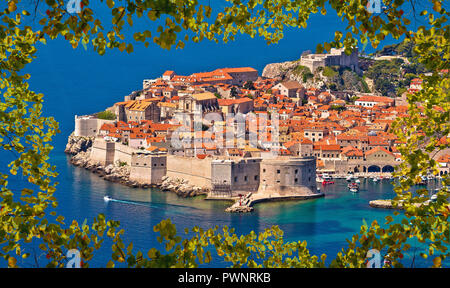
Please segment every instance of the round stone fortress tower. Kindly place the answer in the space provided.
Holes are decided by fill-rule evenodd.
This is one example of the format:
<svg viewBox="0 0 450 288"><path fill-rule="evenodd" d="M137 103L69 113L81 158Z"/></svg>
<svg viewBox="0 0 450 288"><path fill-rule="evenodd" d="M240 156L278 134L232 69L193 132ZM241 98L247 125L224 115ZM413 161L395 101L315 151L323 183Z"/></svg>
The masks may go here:
<svg viewBox="0 0 450 288"><path fill-rule="evenodd" d="M305 196L305 198L320 196L317 190L316 181L316 162L315 157L303 157L293 158L287 158L265 159L260 163L260 185L257 194L270 198L273 197L300 197Z"/></svg>

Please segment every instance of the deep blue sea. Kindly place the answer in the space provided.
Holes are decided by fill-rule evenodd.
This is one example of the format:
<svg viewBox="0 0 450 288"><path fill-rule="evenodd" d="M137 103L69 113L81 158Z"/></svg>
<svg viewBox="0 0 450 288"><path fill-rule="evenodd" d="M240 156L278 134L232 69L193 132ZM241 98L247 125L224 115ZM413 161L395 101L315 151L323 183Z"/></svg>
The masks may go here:
<svg viewBox="0 0 450 288"><path fill-rule="evenodd" d="M63 152L67 138L74 128L74 116L97 112L121 100L132 91L140 89L143 79L159 77L166 70L174 70L180 75L212 70L223 67L252 66L261 73L266 64L298 59L303 50L314 50L318 43L333 39L335 29L345 30L345 26L329 8L327 16L315 15L310 19L307 29L288 29L285 33L285 38L275 45L267 45L263 39L238 36L235 42L217 44L210 42L188 43L183 50L163 50L155 45L146 48L142 45L136 45L132 54L109 51L103 57L90 50L86 50L81 46L74 50L69 44L59 38L39 47L36 60L25 69L32 75L30 82L32 90L45 94L44 108L46 116L54 116L59 123L61 132L53 141L54 148L51 159L59 174L56 196L59 202L58 212L68 219L75 219L82 223L86 218L89 224L98 213L104 213L108 219L119 220L126 231L124 237L126 243L133 242L135 248L145 252L152 247L159 247L152 227L162 220L170 218L180 231L195 224L205 228L225 225L235 228L237 233L260 232L273 225L278 225L285 231L285 241L306 240L312 253L319 255L326 252L331 260L346 244L345 239L358 232L364 218L368 223L374 220L381 222L392 211L369 208L368 201L375 199L385 199L393 196L392 185L386 180L377 184L367 181L362 181L362 190L357 194L348 193L345 180L324 188L326 198L300 202L285 202L258 204L252 214L231 214L223 212L230 202L213 202L200 199L182 199L171 193L130 188L105 181L85 170L70 165L67 157ZM95 267L105 266L111 255L110 242L106 242L104 246L89 264ZM230 265L215 258L215 264L209 267L220 267ZM119 201L103 202L106 194ZM426 265L418 259L415 266ZM391 44L392 40L386 40L383 45Z"/></svg>

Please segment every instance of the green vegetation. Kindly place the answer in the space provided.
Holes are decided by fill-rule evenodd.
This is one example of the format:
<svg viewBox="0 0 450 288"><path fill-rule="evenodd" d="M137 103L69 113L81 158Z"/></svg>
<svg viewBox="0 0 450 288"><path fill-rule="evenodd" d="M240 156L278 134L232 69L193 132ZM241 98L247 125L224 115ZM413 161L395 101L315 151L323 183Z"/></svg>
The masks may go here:
<svg viewBox="0 0 450 288"><path fill-rule="evenodd" d="M303 82L307 82L308 80L313 78L314 76L312 73L308 72L302 75L302 80Z"/></svg>
<svg viewBox="0 0 450 288"><path fill-rule="evenodd" d="M363 87L363 92L365 93L369 93L371 92L367 83L365 79L365 77L364 75L361 79L361 83Z"/></svg>
<svg viewBox="0 0 450 288"><path fill-rule="evenodd" d="M342 111L346 110L345 106L333 105L331 105L329 109L331 110Z"/></svg>
<svg viewBox="0 0 450 288"><path fill-rule="evenodd" d="M406 57L410 63L406 63L403 59L398 58L398 59L375 61L368 68L365 72L365 76L373 80L374 82L375 89L383 94L394 98L398 93L398 91L404 91L410 84L411 79L420 77L420 75L431 71L431 69L427 69L424 64L417 61L417 57L414 57L415 53L414 52L413 45L408 41L404 41L398 44L389 45L378 51L375 54L379 56L386 55L400 55Z"/></svg>
<svg viewBox="0 0 450 288"><path fill-rule="evenodd" d="M81 252L83 267L87 267L94 254L108 238L112 240L111 259L105 266L150 267L194 267L212 261L211 253L215 253L234 267L323 267L326 256L311 256L305 242L284 242L282 230L275 226L258 235L253 232L238 237L227 227L205 230L195 227L184 232L191 232L191 238L182 238L170 220L163 221L153 229L161 234L157 241L165 244L166 252L150 247L146 254L134 248L132 243L125 245L122 236L125 232L117 221L107 220L101 213L85 225L57 214L55 167L49 163L52 139L59 131L58 124L53 117L43 117L44 96L32 91L28 82L31 76L22 70L35 59L40 45L61 36L75 48L81 43L92 48L102 56L108 48L131 53L136 42L141 42L147 47L151 42L165 49L184 47L186 41L232 41L237 32L264 38L267 43L276 43L283 38L284 27L305 27L312 12L328 13L318 1L245 1L236 0L228 3L229 7L212 14L212 7L192 1L100 1L110 7L111 17L99 18L85 0L82 12L76 15L67 14L65 0L34 1L8 0L0 11L3 25L0 25L0 92L0 149L15 157L0 173L0 195L2 200L0 214L0 255L10 267L16 267L33 255L25 249L30 243L39 245L39 254L44 253L47 267L64 267L67 261L66 250L77 249ZM419 256L432 259L433 267L441 267L443 262L450 254L446 246L450 244L448 218L448 189L441 189L437 194L437 200L421 206L415 205L429 199L429 191L420 188L413 196L409 191L416 181L429 172L437 173L437 164L432 155L450 146L450 142L440 140L450 134L449 74L439 74L440 69L449 69L450 56L449 13L444 7L444 1L430 0L421 7L431 7L414 15L427 25L416 27L402 10L409 2L402 0L388 2L382 16L366 12L364 1L346 5L340 0L330 0L329 4L348 26L348 34L337 30L332 41L316 45L318 54L333 47L344 47L349 54L356 45L370 43L375 49L387 35L397 39L404 37L407 44L412 46L416 62L432 73L432 76L419 75L425 80L423 90L408 97L408 117L400 117L394 123L392 129L401 145L397 146L403 160L394 176L401 177L395 189L394 207L401 202L404 210L386 218L382 226L376 221L362 225L360 231L347 240L348 246L343 248L331 262L330 267L364 267L368 250L375 249L388 252L392 267L402 267L403 254L411 250L410 241L417 241L428 248ZM20 192L10 185L20 178L29 182ZM149 24L132 26L137 17L144 17ZM375 81L384 75L382 69L372 70ZM398 67L384 63L399 78ZM443 185L450 185L448 174L443 180ZM148 27L156 28L152 31L143 29ZM33 22L33 27L24 24Z"/></svg>
<svg viewBox="0 0 450 288"><path fill-rule="evenodd" d="M380 56L389 56L398 55L403 56L408 58L412 58L414 55L414 47L412 42L407 41L403 41L397 44L388 45L384 46L381 50L374 53L375 55Z"/></svg>
<svg viewBox="0 0 450 288"><path fill-rule="evenodd" d="M311 70L307 67L306 66L298 65L298 66L294 68L293 73L296 75L302 75L307 73L311 74Z"/></svg>
<svg viewBox="0 0 450 288"><path fill-rule="evenodd" d="M407 88L398 88L396 94L397 97L400 97L403 93L407 91Z"/></svg>
<svg viewBox="0 0 450 288"><path fill-rule="evenodd" d="M348 104L354 104L354 103L358 98L358 96L353 96L349 98L348 101L345 102Z"/></svg>
<svg viewBox="0 0 450 288"><path fill-rule="evenodd" d="M292 71L294 75L299 76L301 77L303 82L307 82L308 80L313 78L314 76L311 72L309 68L301 65L299 65L295 67L293 71Z"/></svg>
<svg viewBox="0 0 450 288"><path fill-rule="evenodd" d="M330 89L332 91L337 91L337 85L334 83L328 83L327 85L328 89Z"/></svg>
<svg viewBox="0 0 450 288"><path fill-rule="evenodd" d="M342 67L334 66L332 67L324 67L323 72L323 76L326 76L327 78L326 86L330 89L334 91L349 90L355 90L360 92L364 92L364 86L359 75L347 67Z"/></svg>
<svg viewBox="0 0 450 288"><path fill-rule="evenodd" d="M332 78L338 75L339 75L339 73L336 68L332 67L325 66L323 70L323 75L329 78Z"/></svg>
<svg viewBox="0 0 450 288"><path fill-rule="evenodd" d="M230 96L233 98L237 96L238 95L238 91L236 87L234 86L233 86L230 91Z"/></svg>
<svg viewBox="0 0 450 288"><path fill-rule="evenodd" d="M365 76L373 80L374 82L375 89L385 95L392 97L396 95L396 91L398 87L405 87L405 83L403 81L402 70L402 66L404 62L402 59L395 59L391 60L385 60L377 61L369 67L368 71L365 72ZM409 85L409 82L406 84Z"/></svg>
<svg viewBox="0 0 450 288"><path fill-rule="evenodd" d="M245 89L252 90L256 89L254 87L254 85L253 81L248 81L244 83L243 88Z"/></svg>
<svg viewBox="0 0 450 288"><path fill-rule="evenodd" d="M116 115L110 111L103 111L96 114L97 118L107 120L114 120L116 119Z"/></svg>

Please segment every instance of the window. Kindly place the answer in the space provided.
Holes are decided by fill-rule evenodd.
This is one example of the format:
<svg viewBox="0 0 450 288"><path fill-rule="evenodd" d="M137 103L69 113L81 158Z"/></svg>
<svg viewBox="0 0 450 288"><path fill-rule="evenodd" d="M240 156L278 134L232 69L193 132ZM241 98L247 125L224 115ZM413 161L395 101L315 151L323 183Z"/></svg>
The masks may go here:
<svg viewBox="0 0 450 288"><path fill-rule="evenodd" d="M244 181L247 182L248 178L247 176L244 176Z"/></svg>
<svg viewBox="0 0 450 288"><path fill-rule="evenodd" d="M254 178L254 180L258 180L258 175L255 175Z"/></svg>
<svg viewBox="0 0 450 288"><path fill-rule="evenodd" d="M295 183L299 182L298 181L297 177L296 179L295 177Z"/></svg>
<svg viewBox="0 0 450 288"><path fill-rule="evenodd" d="M295 172L296 175L298 173L298 169L296 169Z"/></svg>
<svg viewBox="0 0 450 288"><path fill-rule="evenodd" d="M234 182L238 182L238 177L234 177Z"/></svg>
<svg viewBox="0 0 450 288"><path fill-rule="evenodd" d="M277 170L277 174L280 174L280 170Z"/></svg>

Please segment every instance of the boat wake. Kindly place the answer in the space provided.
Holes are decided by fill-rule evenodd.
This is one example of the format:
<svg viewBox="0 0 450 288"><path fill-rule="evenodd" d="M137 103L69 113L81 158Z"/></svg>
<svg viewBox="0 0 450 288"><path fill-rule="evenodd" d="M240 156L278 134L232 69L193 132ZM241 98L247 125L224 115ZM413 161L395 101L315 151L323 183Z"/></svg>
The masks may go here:
<svg viewBox="0 0 450 288"><path fill-rule="evenodd" d="M152 207L151 205L148 205L141 202L133 201L121 200L112 198L109 196L104 196L104 198L103 198L105 202L115 202L127 204L137 205L141 206Z"/></svg>
<svg viewBox="0 0 450 288"><path fill-rule="evenodd" d="M150 202L131 201L125 200L115 199L109 196L104 196L103 198L105 202L115 202L119 203L135 205L153 208L161 209L165 209L165 207L169 206L173 206L191 210L199 210L198 208L180 205L167 203L153 203L155 202L148 203Z"/></svg>

